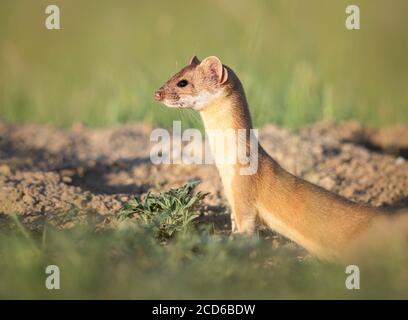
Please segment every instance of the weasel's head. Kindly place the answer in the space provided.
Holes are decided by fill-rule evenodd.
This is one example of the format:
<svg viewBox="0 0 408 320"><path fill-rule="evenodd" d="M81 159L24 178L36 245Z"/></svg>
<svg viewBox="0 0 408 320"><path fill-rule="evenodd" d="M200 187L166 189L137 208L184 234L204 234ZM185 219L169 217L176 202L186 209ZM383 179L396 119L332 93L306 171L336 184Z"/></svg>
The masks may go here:
<svg viewBox="0 0 408 320"><path fill-rule="evenodd" d="M155 94L155 99L169 107L182 108L191 108L197 111L204 109L208 105L227 94L226 89L226 85L228 78L228 70L217 57L213 56L207 57L201 63L195 55L191 60L190 64L185 67L169 79Z"/></svg>

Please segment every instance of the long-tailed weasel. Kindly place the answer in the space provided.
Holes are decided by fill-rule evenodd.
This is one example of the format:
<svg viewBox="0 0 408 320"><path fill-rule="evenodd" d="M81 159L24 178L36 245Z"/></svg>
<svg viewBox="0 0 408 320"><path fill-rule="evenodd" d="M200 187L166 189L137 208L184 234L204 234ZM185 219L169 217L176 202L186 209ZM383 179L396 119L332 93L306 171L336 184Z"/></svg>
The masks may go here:
<svg viewBox="0 0 408 320"><path fill-rule="evenodd" d="M219 172L238 232L251 235L254 231L257 217L275 231L294 241L319 257L332 258L341 255L354 240L378 217L382 217L384 212L379 209L352 202L311 183L303 180L287 172L258 145L258 164L257 171L249 176L240 174L241 163L237 161L233 164L218 161L226 156L225 151L210 147ZM222 64L218 57L210 56L201 62L194 56L190 63L166 82L155 94L155 99L170 107L194 109L200 113L206 130L215 129L227 130L252 129L251 119L245 94L241 82L230 68Z"/></svg>

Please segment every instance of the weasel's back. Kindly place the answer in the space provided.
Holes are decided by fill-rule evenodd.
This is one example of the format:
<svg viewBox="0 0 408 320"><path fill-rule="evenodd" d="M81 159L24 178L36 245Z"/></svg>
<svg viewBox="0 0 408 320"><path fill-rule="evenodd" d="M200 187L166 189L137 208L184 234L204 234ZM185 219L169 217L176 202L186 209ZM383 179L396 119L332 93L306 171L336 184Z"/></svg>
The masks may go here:
<svg viewBox="0 0 408 320"><path fill-rule="evenodd" d="M382 210L355 203L315 185L290 174L283 169L273 160L268 156L261 160L259 173L261 186L259 189L258 202L260 218L272 228L296 242L302 244L305 248L318 255L335 255L344 250L351 241L358 238L361 232L367 228L378 215L386 214Z"/></svg>

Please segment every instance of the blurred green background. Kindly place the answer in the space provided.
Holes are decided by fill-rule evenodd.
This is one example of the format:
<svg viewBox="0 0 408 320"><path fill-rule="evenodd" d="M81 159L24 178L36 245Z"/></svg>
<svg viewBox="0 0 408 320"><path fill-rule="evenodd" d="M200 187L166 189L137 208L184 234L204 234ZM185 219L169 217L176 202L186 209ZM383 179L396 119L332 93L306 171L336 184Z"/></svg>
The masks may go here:
<svg viewBox="0 0 408 320"><path fill-rule="evenodd" d="M246 0L174 1L98 1L62 0L58 1L2 0L0 4L0 119L8 121L31 121L66 126L78 121L94 126L101 126L141 120L156 125L169 125L172 120L182 118L185 124L196 126L199 118L188 113L169 110L153 101L152 94L167 78L187 63L194 53L201 58L210 55L217 55L239 75L246 89L256 127L272 122L291 127L295 127L322 119L355 119L373 126L408 122L408 93L406 89L408 77L408 18L408 2L404 0L373 0L351 1L299 0L253 1ZM361 12L361 31L348 31L345 27L345 7L350 4L359 5ZM47 30L44 25L46 7L50 4L57 4L61 11L61 30Z"/></svg>

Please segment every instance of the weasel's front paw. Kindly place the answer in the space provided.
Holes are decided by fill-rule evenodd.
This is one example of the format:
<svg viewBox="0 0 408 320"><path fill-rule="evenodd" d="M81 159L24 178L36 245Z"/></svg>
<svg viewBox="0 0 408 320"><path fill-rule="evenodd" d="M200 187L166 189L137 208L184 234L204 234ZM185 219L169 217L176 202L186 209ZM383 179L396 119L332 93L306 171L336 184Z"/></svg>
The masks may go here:
<svg viewBox="0 0 408 320"><path fill-rule="evenodd" d="M231 217L231 233L234 234L234 233L238 233L238 231L235 221L233 217Z"/></svg>
<svg viewBox="0 0 408 320"><path fill-rule="evenodd" d="M241 233L236 230L235 231L231 231L231 232L228 238L230 239L228 240L233 240L238 238L241 237L242 237L242 233Z"/></svg>

